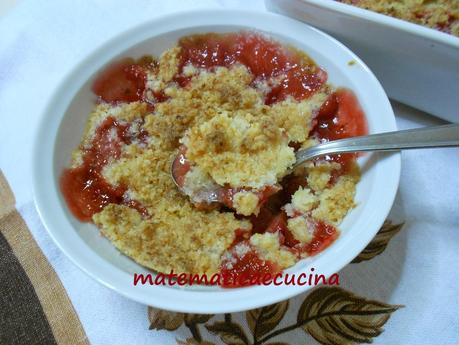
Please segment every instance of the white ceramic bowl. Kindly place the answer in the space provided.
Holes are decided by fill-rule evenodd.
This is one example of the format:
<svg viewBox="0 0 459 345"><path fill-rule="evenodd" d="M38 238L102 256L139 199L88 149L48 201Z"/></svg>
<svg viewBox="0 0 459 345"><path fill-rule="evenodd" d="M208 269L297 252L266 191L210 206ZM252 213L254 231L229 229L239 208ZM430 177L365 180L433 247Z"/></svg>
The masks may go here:
<svg viewBox="0 0 459 345"><path fill-rule="evenodd" d="M79 143L88 114L94 104L95 98L90 89L93 78L102 67L114 59L126 56L139 57L145 54L157 55L174 45L179 37L193 33L237 31L241 29L255 29L265 32L281 42L289 43L306 52L329 73L329 81L333 84L350 88L355 92L367 116L371 133L395 130L396 126L393 113L388 99L376 78L361 60L340 43L327 35L300 22L274 14L227 10L213 10L175 14L140 25L111 40L78 64L64 80L51 99L43 116L36 140L33 176L35 201L42 220L49 233L61 250L78 266L101 283L138 302L168 310L198 313L215 313L241 311L277 302L291 297L307 290L309 286L257 286L233 289L206 287L179 288L166 286L133 285L133 273L149 272L119 252L102 236L94 225L80 222L71 215L63 199L58 182L63 168L69 164L71 152ZM386 155L368 155L359 161L363 166L363 177L358 186L356 198L358 206L348 214L341 226L342 234L332 246L312 259L301 261L286 271L290 273L310 272L312 266L316 272L328 276L338 271L355 257L372 239L382 224L390 209L398 186L400 170L400 154ZM356 62L351 66L347 63L352 60Z"/></svg>

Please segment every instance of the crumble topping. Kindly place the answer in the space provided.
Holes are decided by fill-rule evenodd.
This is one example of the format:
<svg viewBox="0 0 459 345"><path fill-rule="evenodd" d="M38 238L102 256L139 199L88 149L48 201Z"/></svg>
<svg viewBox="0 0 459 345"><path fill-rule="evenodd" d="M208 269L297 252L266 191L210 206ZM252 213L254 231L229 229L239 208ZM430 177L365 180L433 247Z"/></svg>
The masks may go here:
<svg viewBox="0 0 459 345"><path fill-rule="evenodd" d="M255 247L257 251L263 259L268 260L274 262L283 268L289 267L295 264L297 260L295 255L281 246L279 242L279 233L278 232L274 233L255 234L250 237L250 243Z"/></svg>
<svg viewBox="0 0 459 345"><path fill-rule="evenodd" d="M296 240L300 241L302 243L309 243L313 239L313 235L314 229L310 222L306 217L302 216L297 216L288 219L288 228L292 233Z"/></svg>
<svg viewBox="0 0 459 345"><path fill-rule="evenodd" d="M306 213L311 210L316 206L318 202L318 198L307 188L300 187L292 196L292 206L293 210L299 212Z"/></svg>
<svg viewBox="0 0 459 345"><path fill-rule="evenodd" d="M319 206L311 212L313 218L325 221L331 224L338 225L344 217L349 209L355 207L354 199L356 182L357 183L360 176L350 175L344 175L339 178L335 185L325 189L318 195L319 202Z"/></svg>
<svg viewBox="0 0 459 345"><path fill-rule="evenodd" d="M258 196L254 193L249 191L240 191L234 195L233 200L234 207L238 214L243 214L241 215L249 216L252 214L259 214L259 200Z"/></svg>
<svg viewBox="0 0 459 345"><path fill-rule="evenodd" d="M187 158L221 186L226 184L232 187L248 187L258 189L268 185L273 185L277 183L278 179L284 176L288 168L296 161L293 149L289 147L287 137L283 135L283 130L275 125L274 121L269 116L254 116L249 113L236 112L231 115L226 112L222 112L210 120L191 128L182 142L187 148Z"/></svg>

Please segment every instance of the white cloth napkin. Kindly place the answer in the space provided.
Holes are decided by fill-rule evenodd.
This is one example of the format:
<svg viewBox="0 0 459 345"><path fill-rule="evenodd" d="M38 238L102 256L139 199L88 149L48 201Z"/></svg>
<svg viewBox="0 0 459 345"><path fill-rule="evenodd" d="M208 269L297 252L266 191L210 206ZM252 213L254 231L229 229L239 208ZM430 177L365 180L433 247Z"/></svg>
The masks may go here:
<svg viewBox="0 0 459 345"><path fill-rule="evenodd" d="M185 1L141 1L103 0L68 2L56 0L42 1L24 1L0 20L0 168L6 176L15 194L18 207L39 245L63 282L92 344L176 344L176 338L183 339L190 335L182 332L150 331L145 306L129 300L93 281L71 263L56 247L41 224L33 204L30 179L33 138L44 105L58 83L73 65L97 46L127 28L157 16L174 11L202 7L241 7L265 11L262 1L201 0ZM366 297L407 306L394 313L385 327L386 331L374 340L374 344L459 344L459 296L457 283L459 279L459 149L406 151L403 155L401 184L392 217L406 221L405 229L393 239L384 253L370 261L346 267L341 273L342 287ZM402 105L393 103L399 127L406 128L443 123L441 121ZM299 333L281 338L292 345L312 341Z"/></svg>

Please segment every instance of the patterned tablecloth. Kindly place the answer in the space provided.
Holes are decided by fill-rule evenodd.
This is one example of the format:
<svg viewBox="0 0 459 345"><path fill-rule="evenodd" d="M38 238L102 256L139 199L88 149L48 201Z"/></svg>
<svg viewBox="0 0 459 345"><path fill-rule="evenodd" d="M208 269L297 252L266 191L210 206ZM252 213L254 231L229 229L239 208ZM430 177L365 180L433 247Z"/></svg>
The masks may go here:
<svg viewBox="0 0 459 345"><path fill-rule="evenodd" d="M262 0L250 1L120 1L98 0L68 3L56 0L41 2L23 0L0 21L0 168L5 176L0 183L0 344L203 344L259 344L270 345L291 344L349 344L371 342L378 344L459 344L459 295L457 285L459 278L459 149L414 151L403 153L401 185L395 203L386 223L364 251L340 272L340 286L319 286L307 293L274 305L246 312L220 315L200 315L165 312L133 302L98 284L75 267L54 245L41 224L32 201L30 176L32 140L41 111L49 96L68 69L95 47L126 28L165 13L193 8L232 7L265 10ZM441 124L440 120L397 103L393 103L399 128Z"/></svg>

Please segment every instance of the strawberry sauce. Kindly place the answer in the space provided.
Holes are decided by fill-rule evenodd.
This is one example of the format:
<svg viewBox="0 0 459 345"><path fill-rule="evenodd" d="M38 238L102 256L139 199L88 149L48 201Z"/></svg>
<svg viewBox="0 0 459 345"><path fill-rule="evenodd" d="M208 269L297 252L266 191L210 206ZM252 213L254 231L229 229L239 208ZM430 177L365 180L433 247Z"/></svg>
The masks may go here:
<svg viewBox="0 0 459 345"><path fill-rule="evenodd" d="M339 89L331 95L321 107L315 121L316 123L311 133L311 135L319 139L320 142L325 142L352 137L368 135L368 127L365 115L355 95L351 90L345 89ZM349 153L351 154L338 154L326 156L324 160L334 161L341 164L341 169L335 172L334 179L349 171L358 154Z"/></svg>
<svg viewBox="0 0 459 345"><path fill-rule="evenodd" d="M92 217L95 213L99 212L108 204L112 203L119 204L123 204L136 209L141 213L145 215L147 212L139 202L130 199L125 196L126 188L122 186L115 187L109 184L102 176L102 169L109 161L119 158L121 151L121 143L130 144L134 139L141 140L145 140L145 133L140 132L136 136L132 136L129 131L130 124L119 123L112 117L107 117L97 129L94 137L89 148L83 149L83 163L78 167L65 170L61 176L60 183L63 194L68 206L75 217L84 222L90 222Z"/></svg>
<svg viewBox="0 0 459 345"><path fill-rule="evenodd" d="M131 58L126 58L112 64L99 74L93 85L92 89L95 94L100 97L103 101L111 103L124 102L132 102L144 100L143 99L146 83L146 75L144 67L138 64Z"/></svg>
<svg viewBox="0 0 459 345"><path fill-rule="evenodd" d="M272 78L280 79L272 87L270 92L266 95L265 103L270 104L283 100L289 95L298 100L307 98L319 89L327 80L327 73L321 69L305 54L295 49L284 46L260 34L248 32L241 33L196 35L183 38L179 41L181 52L180 66L179 71L183 72L183 67L189 64L199 68L212 69L219 66L228 67L237 63L245 65L253 75L253 82L265 81L272 82ZM176 77L182 86L189 80L179 73Z"/></svg>

